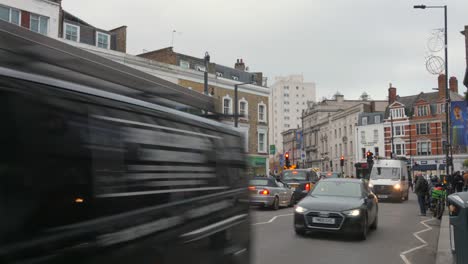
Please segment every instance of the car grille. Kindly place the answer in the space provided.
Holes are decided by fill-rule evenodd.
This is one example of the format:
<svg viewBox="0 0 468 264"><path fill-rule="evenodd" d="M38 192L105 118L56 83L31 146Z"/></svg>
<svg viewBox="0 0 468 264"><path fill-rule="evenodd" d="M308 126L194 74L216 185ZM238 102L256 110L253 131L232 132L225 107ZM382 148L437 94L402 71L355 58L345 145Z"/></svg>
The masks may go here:
<svg viewBox="0 0 468 264"><path fill-rule="evenodd" d="M373 189L375 194L392 194L392 192L393 186L389 185L374 185Z"/></svg>
<svg viewBox="0 0 468 264"><path fill-rule="evenodd" d="M340 229L343 222L344 218L340 213L332 212L308 212L305 217L307 226L315 228L328 229ZM313 217L317 217L334 218L335 220L335 224L331 224L313 223L312 219Z"/></svg>

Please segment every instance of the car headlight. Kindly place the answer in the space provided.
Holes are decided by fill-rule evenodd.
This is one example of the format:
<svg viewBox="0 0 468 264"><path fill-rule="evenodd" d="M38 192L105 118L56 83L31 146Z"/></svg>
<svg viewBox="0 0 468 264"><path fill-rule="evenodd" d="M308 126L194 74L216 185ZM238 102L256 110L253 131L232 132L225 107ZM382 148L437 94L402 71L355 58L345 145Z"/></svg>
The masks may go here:
<svg viewBox="0 0 468 264"><path fill-rule="evenodd" d="M360 210L358 209L353 209L351 210L343 211L343 215L344 214L348 216L359 216L360 214Z"/></svg>
<svg viewBox="0 0 468 264"><path fill-rule="evenodd" d="M369 183L368 186L370 188L372 188L374 185L371 183Z"/></svg>
<svg viewBox="0 0 468 264"><path fill-rule="evenodd" d="M401 185L400 184L396 184L392 187L396 190L400 190L401 189Z"/></svg>
<svg viewBox="0 0 468 264"><path fill-rule="evenodd" d="M296 206L295 210L296 212L301 214L305 212L307 209L303 207L299 206Z"/></svg>

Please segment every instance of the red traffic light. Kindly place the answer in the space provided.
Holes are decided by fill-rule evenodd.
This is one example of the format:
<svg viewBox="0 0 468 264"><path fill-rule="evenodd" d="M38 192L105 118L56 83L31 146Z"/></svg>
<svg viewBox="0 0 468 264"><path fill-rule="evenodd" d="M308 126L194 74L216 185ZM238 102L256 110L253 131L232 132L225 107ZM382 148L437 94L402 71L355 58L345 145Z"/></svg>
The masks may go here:
<svg viewBox="0 0 468 264"><path fill-rule="evenodd" d="M367 153L367 156L370 156L371 154L371 152L369 150Z"/></svg>
<svg viewBox="0 0 468 264"><path fill-rule="evenodd" d="M344 160L344 156L341 156L340 160Z"/></svg>
<svg viewBox="0 0 468 264"><path fill-rule="evenodd" d="M289 153L287 151L285 154L285 158L288 159L289 157Z"/></svg>

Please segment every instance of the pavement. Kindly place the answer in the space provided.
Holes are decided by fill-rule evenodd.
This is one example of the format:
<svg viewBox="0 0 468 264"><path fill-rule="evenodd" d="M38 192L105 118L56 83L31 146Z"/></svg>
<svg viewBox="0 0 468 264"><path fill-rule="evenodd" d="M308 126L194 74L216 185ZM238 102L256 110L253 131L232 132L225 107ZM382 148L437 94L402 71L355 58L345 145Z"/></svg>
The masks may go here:
<svg viewBox="0 0 468 264"><path fill-rule="evenodd" d="M379 206L379 224L378 229L369 233L367 240L360 241L348 236L337 234L315 233L302 237L295 234L293 226L293 208L286 208L275 211L267 209L252 208L251 218L253 238L252 259L254 264L297 263L328 263L332 264L339 263L366 263L393 264L397 263L414 264L435 264L438 242L440 221L429 217L422 217L418 215L418 209L417 200L415 194L410 194L410 199L400 204L380 201Z"/></svg>
<svg viewBox="0 0 468 264"><path fill-rule="evenodd" d="M446 213L442 218L438 243L436 262L436 264L455 264L455 261L454 256L451 249L450 242L450 236L449 217L447 213L446 211Z"/></svg>

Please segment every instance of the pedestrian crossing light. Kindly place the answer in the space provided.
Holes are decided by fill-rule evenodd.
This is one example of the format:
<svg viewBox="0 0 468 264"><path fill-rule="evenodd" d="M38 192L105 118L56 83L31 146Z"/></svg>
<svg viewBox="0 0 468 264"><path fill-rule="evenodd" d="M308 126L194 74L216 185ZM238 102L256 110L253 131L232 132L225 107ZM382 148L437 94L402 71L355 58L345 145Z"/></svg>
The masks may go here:
<svg viewBox="0 0 468 264"><path fill-rule="evenodd" d="M343 167L344 165L344 156L341 156L340 161L340 166Z"/></svg>
<svg viewBox="0 0 468 264"><path fill-rule="evenodd" d="M367 162L368 164L373 163L373 153L369 151L368 151L366 155L367 157Z"/></svg>

